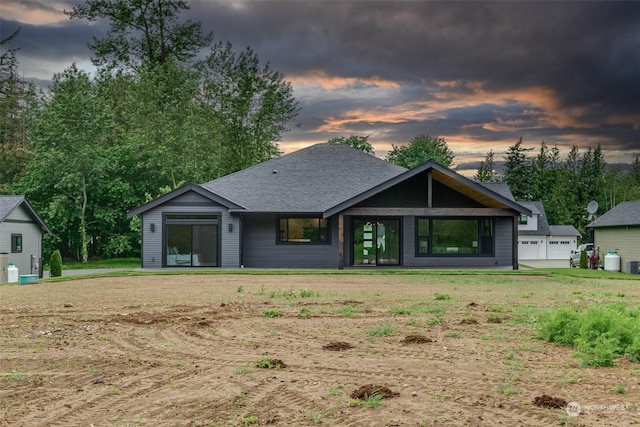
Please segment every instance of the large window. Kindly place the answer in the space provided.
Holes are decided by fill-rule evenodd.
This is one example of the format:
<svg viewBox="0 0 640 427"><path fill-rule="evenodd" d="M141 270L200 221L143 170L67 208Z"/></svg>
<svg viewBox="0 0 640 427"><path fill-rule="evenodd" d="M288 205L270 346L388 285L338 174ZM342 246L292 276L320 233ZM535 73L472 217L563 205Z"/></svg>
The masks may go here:
<svg viewBox="0 0 640 427"><path fill-rule="evenodd" d="M423 256L454 256L493 255L494 249L493 223L492 219L440 218L418 218L416 226L416 256Z"/></svg>
<svg viewBox="0 0 640 427"><path fill-rule="evenodd" d="M329 243L329 231L327 219L307 217L281 217L279 220L279 226L278 243L306 243L310 244L317 243Z"/></svg>
<svg viewBox="0 0 640 427"><path fill-rule="evenodd" d="M14 253L22 253L23 249L23 243L22 234L11 234L11 252Z"/></svg>
<svg viewBox="0 0 640 427"><path fill-rule="evenodd" d="M166 266L172 267L189 267L194 266L213 267L218 266L219 228L217 215L207 215L197 214L191 215L177 214L165 216L166 256Z"/></svg>

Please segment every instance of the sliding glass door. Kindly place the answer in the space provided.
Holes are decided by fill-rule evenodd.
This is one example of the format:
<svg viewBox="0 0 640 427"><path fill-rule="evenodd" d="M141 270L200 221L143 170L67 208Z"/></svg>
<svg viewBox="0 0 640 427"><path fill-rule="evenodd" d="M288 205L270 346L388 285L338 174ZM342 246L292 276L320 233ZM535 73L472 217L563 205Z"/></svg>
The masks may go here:
<svg viewBox="0 0 640 427"><path fill-rule="evenodd" d="M353 219L353 266L363 266L400 265L400 238L401 232L399 219L374 218L370 219Z"/></svg>
<svg viewBox="0 0 640 427"><path fill-rule="evenodd" d="M218 229L217 216L209 215L166 215L165 220L165 230L166 244L165 265L171 267L214 267L218 266L219 233Z"/></svg>

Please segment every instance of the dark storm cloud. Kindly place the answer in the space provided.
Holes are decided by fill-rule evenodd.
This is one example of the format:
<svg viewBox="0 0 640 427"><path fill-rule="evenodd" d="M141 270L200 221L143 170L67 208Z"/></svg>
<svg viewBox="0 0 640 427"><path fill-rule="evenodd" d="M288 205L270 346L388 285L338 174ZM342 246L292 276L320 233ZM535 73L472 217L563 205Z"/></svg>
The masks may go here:
<svg viewBox="0 0 640 427"><path fill-rule="evenodd" d="M325 1L196 1L187 2L191 7L184 17L201 22L205 31L213 31L216 41L230 41L238 51L250 45L264 63L268 61L294 83L295 95L302 108L298 126L285 135L285 142L322 142L336 135L370 134L374 142L402 144L423 133L469 144L463 151L487 152L496 142L513 144L521 135L533 147L543 140L565 146L575 143L583 148L599 143L616 150L640 151L640 1L545 2ZM106 33L107 24L65 20L54 24L22 25L19 56L50 60L65 65L58 72L81 57L90 58L86 43ZM27 8L49 10L51 2L22 2ZM17 22L2 21L2 34ZM57 2L70 10L75 1Z"/></svg>

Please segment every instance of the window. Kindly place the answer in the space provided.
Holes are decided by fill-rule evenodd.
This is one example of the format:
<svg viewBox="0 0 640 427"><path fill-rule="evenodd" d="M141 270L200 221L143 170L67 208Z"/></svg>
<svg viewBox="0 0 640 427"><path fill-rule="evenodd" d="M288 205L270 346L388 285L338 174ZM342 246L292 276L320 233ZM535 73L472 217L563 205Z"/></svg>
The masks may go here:
<svg viewBox="0 0 640 427"><path fill-rule="evenodd" d="M423 256L435 255L440 256L472 256L476 255L489 256L494 254L494 236L492 219L440 218L418 218L416 225L416 256Z"/></svg>
<svg viewBox="0 0 640 427"><path fill-rule="evenodd" d="M279 219L279 226L278 243L329 243L328 223L328 219L305 217L283 217Z"/></svg>
<svg viewBox="0 0 640 427"><path fill-rule="evenodd" d="M14 253L22 253L23 247L22 235L20 234L12 234L11 237L11 252Z"/></svg>
<svg viewBox="0 0 640 427"><path fill-rule="evenodd" d="M166 266L184 267L195 266L201 266L214 267L218 266L219 239L218 220L218 215L196 214L191 215L185 214L170 214L165 216L165 229L166 249L165 262Z"/></svg>
<svg viewBox="0 0 640 427"><path fill-rule="evenodd" d="M528 223L528 216L524 215L520 215L519 220L519 225L527 225Z"/></svg>

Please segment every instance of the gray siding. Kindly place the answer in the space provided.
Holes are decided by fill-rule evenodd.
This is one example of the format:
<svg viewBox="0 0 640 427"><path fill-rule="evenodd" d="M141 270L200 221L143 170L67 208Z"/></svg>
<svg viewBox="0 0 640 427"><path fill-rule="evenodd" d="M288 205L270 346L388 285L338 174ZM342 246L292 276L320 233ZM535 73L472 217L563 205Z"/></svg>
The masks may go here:
<svg viewBox="0 0 640 427"><path fill-rule="evenodd" d="M142 268L163 268L163 236L164 232L163 221L163 215L170 213L214 213L219 215L220 257L220 268L236 268L240 266L239 247L239 219L230 215L227 208L217 204L193 192L189 192L166 203L146 212L142 216ZM151 232L151 224L154 224L155 231ZM233 224L230 232L229 224Z"/></svg>
<svg viewBox="0 0 640 427"><path fill-rule="evenodd" d="M415 217L411 216L405 216L403 223L403 266L408 267L499 267L512 266L512 241L513 219L510 217L499 217L495 219L495 248L494 256L467 256L463 257L447 256L416 256L415 241L416 234L415 225Z"/></svg>
<svg viewBox="0 0 640 427"><path fill-rule="evenodd" d="M330 218L331 236L331 244L277 244L277 216L273 214L244 215L242 227L243 241L243 261L245 267L262 268L338 268L338 222L337 217Z"/></svg>
<svg viewBox="0 0 640 427"><path fill-rule="evenodd" d="M15 264L19 271L19 275L28 274L32 274L31 259L32 254L38 260L42 255L42 230L23 206L18 206L0 225L0 252L4 252L8 254L8 261ZM11 234L21 234L23 242L22 253L11 253ZM37 270L33 270L33 274L37 274Z"/></svg>
<svg viewBox="0 0 640 427"><path fill-rule="evenodd" d="M617 250L620 260L621 271L625 271L625 261L640 261L640 226L621 226L619 227L604 227L595 229L594 242L595 246L599 248L601 262L604 266L604 261L605 257L609 251Z"/></svg>

